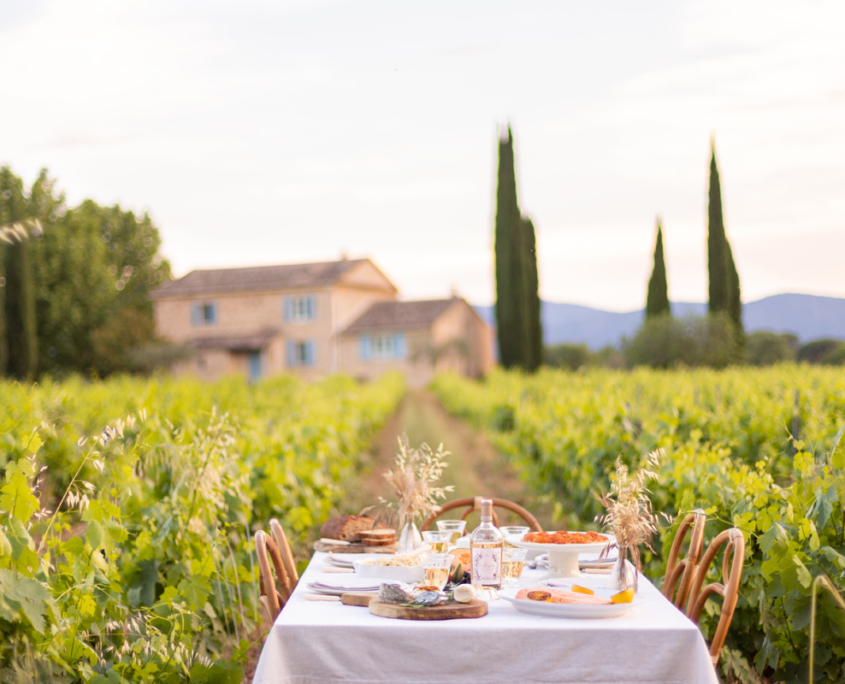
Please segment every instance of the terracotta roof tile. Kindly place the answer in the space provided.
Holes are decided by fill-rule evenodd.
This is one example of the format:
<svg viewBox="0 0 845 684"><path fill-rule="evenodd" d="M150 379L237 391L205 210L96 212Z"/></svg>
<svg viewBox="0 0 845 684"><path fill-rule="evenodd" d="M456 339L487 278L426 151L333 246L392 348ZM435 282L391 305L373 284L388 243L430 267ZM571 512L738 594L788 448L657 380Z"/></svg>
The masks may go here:
<svg viewBox="0 0 845 684"><path fill-rule="evenodd" d="M459 299L453 298L442 300L412 301L388 301L376 302L357 319L346 328L343 334L353 334L370 331L385 330L407 331L425 329L430 328L437 318Z"/></svg>
<svg viewBox="0 0 845 684"><path fill-rule="evenodd" d="M353 266L369 260L363 259L328 262L237 268L198 270L192 271L180 279L171 282L151 293L150 297L154 299L211 294L212 293L311 288L331 285L335 283Z"/></svg>

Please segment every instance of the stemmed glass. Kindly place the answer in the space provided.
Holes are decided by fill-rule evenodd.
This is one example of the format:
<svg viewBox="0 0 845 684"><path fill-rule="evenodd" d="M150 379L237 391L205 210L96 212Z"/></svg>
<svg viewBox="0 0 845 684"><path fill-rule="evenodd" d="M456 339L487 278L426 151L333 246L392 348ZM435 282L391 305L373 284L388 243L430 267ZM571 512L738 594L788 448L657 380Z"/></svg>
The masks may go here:
<svg viewBox="0 0 845 684"><path fill-rule="evenodd" d="M512 545L507 542L509 537L517 536L521 538L530 531L530 528L526 526L507 526L503 527L498 527L505 540L505 547L512 547Z"/></svg>
<svg viewBox="0 0 845 684"><path fill-rule="evenodd" d="M430 547L433 553L444 553L448 550L448 546L452 538L452 534L447 532L437 531L424 531L422 534L424 542Z"/></svg>
<svg viewBox="0 0 845 684"><path fill-rule="evenodd" d="M443 520L441 521L437 521L437 527L440 532L446 532L452 535L451 541L448 544L453 547L464 534L466 527L466 520Z"/></svg>
<svg viewBox="0 0 845 684"><path fill-rule="evenodd" d="M424 585L437 587L438 590L442 590L448 581L453 557L447 553L427 553L422 556L422 564L424 571Z"/></svg>

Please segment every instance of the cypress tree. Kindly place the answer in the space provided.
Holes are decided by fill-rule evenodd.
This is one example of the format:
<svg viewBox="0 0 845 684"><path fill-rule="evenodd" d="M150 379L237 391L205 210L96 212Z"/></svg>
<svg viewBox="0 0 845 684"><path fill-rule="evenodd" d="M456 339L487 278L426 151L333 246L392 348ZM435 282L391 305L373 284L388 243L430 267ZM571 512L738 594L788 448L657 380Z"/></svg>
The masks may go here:
<svg viewBox="0 0 845 684"><path fill-rule="evenodd" d="M666 314L671 314L669 299L665 264L661 221L658 217L657 224L657 235L654 253L654 262L653 271L648 286L646 309L646 319Z"/></svg>
<svg viewBox="0 0 845 684"><path fill-rule="evenodd" d="M738 346L742 349L745 344L745 338L744 327L742 321L742 313L741 292L739 278L738 274L732 254L732 250L729 243L726 238L726 256L728 264L728 307L727 312L736 329Z"/></svg>
<svg viewBox="0 0 845 684"><path fill-rule="evenodd" d="M499 159L495 231L496 315L500 362L506 368L525 365L525 307L521 229L521 222L517 196L512 132L508 126L507 137L499 140Z"/></svg>
<svg viewBox="0 0 845 684"><path fill-rule="evenodd" d="M5 314L7 349L7 368L10 376L23 380L33 379L37 368L37 336L29 236L17 235L5 248ZM0 170L0 196L2 204L2 219L0 225L23 221L26 217L26 208L22 181L14 175L7 166Z"/></svg>
<svg viewBox="0 0 845 684"><path fill-rule="evenodd" d="M708 220L708 262L709 284L709 313L728 312L728 275L727 246L723 218L719 174L715 154L715 141L711 139L711 151Z"/></svg>
<svg viewBox="0 0 845 684"><path fill-rule="evenodd" d="M524 262L523 274L525 281L526 343L525 348L526 352L525 365L526 370L534 371L542 364L543 356L543 346L541 312L541 301L539 295L539 284L536 249L536 237L535 228L531 219L523 217L521 221L521 230L523 245L522 255Z"/></svg>
<svg viewBox="0 0 845 684"><path fill-rule="evenodd" d="M740 281L724 225L719 174L715 156L715 142L711 139L711 151L709 208L708 255L709 277L709 313L725 312L735 326L740 346L744 345L744 329L742 321L742 309Z"/></svg>

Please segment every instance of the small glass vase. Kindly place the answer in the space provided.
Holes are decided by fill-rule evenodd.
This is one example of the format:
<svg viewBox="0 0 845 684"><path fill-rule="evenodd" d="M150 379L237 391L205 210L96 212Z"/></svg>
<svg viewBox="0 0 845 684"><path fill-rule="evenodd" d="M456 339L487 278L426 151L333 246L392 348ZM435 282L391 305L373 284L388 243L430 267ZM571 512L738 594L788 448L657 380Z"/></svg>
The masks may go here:
<svg viewBox="0 0 845 684"><path fill-rule="evenodd" d="M398 541L396 554L403 555L410 553L420 547L423 543L422 535L414 523L410 521L405 524Z"/></svg>
<svg viewBox="0 0 845 684"><path fill-rule="evenodd" d="M636 559L636 554L627 547L617 546L618 557L614 565L609 578L607 588L614 590L623 591L630 588L634 588L635 594L638 589L638 571L636 565L628 560L629 552L632 559Z"/></svg>

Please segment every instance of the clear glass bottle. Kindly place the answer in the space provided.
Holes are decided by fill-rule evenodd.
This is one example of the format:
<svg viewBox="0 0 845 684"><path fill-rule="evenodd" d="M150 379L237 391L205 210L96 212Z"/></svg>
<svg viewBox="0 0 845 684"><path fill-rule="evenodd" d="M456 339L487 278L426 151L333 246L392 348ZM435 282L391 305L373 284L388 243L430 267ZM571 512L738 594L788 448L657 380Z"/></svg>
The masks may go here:
<svg viewBox="0 0 845 684"><path fill-rule="evenodd" d="M481 523L473 532L470 539L472 570L472 582L478 597L484 600L494 600L498 598L496 591L501 587L502 579L502 562L504 543L504 539L501 533L493 524L492 511L492 500L484 498L481 502Z"/></svg>

